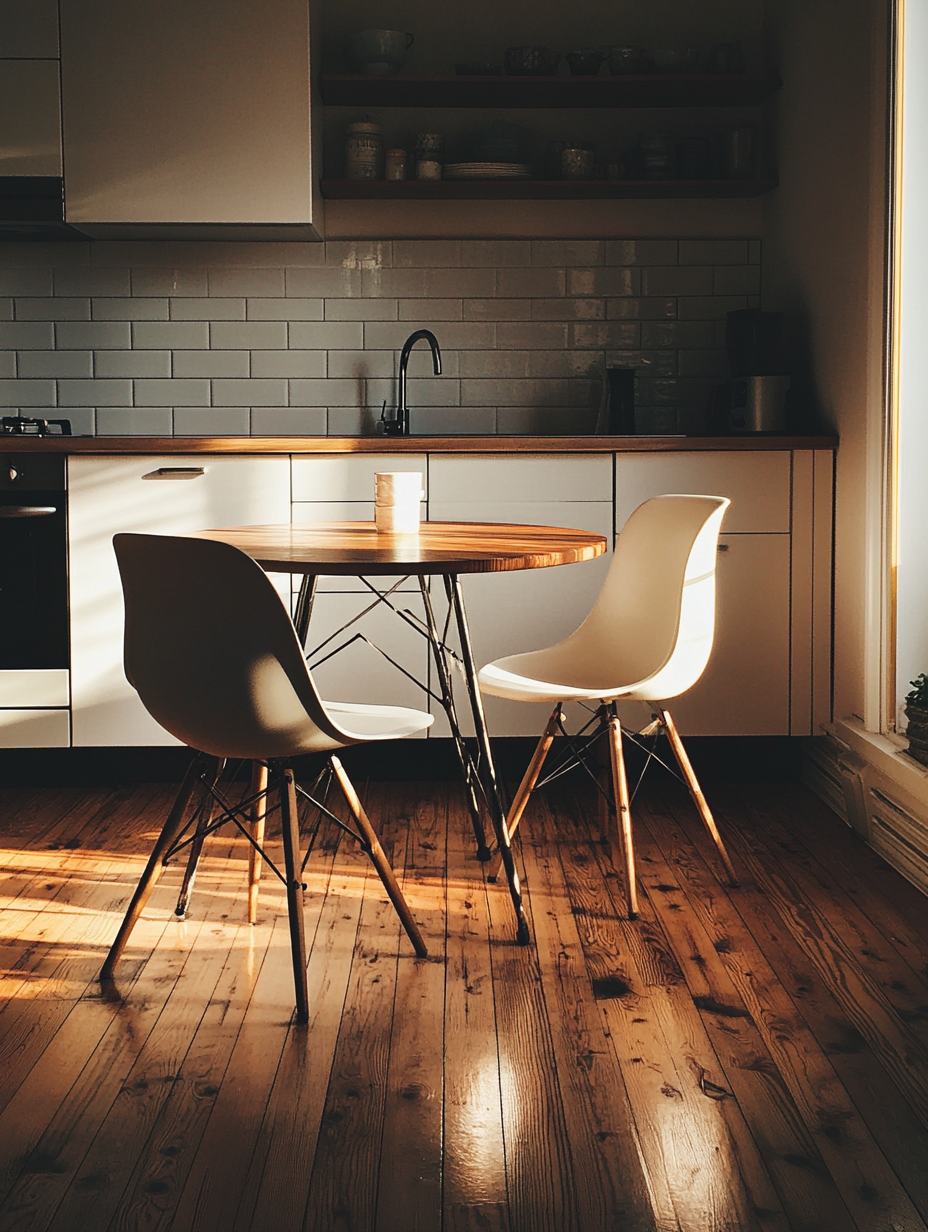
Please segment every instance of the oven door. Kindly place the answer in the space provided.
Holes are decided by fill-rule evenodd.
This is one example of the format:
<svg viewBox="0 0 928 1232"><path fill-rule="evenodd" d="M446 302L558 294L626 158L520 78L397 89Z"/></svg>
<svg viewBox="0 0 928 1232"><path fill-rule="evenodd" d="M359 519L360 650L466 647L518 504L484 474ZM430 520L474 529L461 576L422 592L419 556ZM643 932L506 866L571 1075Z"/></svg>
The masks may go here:
<svg viewBox="0 0 928 1232"><path fill-rule="evenodd" d="M0 491L0 670L68 669L69 657L66 521L66 493L61 490L21 489Z"/></svg>

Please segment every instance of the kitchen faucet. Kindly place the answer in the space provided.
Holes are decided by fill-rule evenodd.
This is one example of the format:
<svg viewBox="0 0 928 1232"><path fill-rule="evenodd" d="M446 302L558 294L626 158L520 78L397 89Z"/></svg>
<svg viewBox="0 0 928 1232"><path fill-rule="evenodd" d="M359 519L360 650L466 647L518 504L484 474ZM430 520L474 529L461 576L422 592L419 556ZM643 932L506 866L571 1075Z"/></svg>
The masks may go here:
<svg viewBox="0 0 928 1232"><path fill-rule="evenodd" d="M390 436L409 436L409 411L407 405L407 370L410 353L417 342L424 340L428 342L432 353L434 375L441 375L441 354L439 344L434 334L426 329L419 329L409 336L403 346L400 359L398 391L398 402L394 419L385 420L383 410L381 417L384 423L384 434Z"/></svg>

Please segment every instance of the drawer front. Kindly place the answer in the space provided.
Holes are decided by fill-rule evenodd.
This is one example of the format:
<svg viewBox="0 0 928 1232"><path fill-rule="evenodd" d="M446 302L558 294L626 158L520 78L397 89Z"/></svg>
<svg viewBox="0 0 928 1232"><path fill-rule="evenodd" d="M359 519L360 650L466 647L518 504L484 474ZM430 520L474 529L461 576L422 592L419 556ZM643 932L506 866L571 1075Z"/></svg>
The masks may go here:
<svg viewBox="0 0 928 1232"><path fill-rule="evenodd" d="M616 531L620 530L629 516L640 503L656 495L675 493L726 496L732 503L722 523L725 533L790 533L791 454L784 451L769 453L691 453L672 455L616 455Z"/></svg>
<svg viewBox="0 0 928 1232"><path fill-rule="evenodd" d="M0 748L35 748L68 747L70 743L70 715L67 709L0 709Z"/></svg>
<svg viewBox="0 0 928 1232"><path fill-rule="evenodd" d="M14 670L0 670L0 707L67 707L70 701L69 674L68 669L48 669Z"/></svg>
<svg viewBox="0 0 928 1232"><path fill-rule="evenodd" d="M292 459L292 499L296 502L332 502L357 501L374 502L375 473L392 471L419 472L423 475L423 485L427 492L427 455L400 455L378 454L341 457L296 457Z"/></svg>
<svg viewBox="0 0 928 1232"><path fill-rule="evenodd" d="M446 502L599 502L612 500L612 460L609 455L465 456L432 455L429 462L431 492L430 499Z"/></svg>

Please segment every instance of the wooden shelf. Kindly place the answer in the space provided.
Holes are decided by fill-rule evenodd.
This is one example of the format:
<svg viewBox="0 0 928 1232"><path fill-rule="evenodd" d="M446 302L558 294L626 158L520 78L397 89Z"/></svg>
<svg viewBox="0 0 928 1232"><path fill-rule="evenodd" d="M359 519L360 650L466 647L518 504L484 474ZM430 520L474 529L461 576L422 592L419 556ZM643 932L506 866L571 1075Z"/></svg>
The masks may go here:
<svg viewBox="0 0 928 1232"><path fill-rule="evenodd" d="M322 195L327 199L388 201L395 200L545 200L739 198L757 197L776 187L777 181L771 177L753 180L577 181L507 180L429 181L322 180Z"/></svg>
<svg viewBox="0 0 928 1232"><path fill-rule="evenodd" d="M777 72L734 75L555 76L545 77L489 76L434 76L426 77L323 74L322 94L325 105L358 107L557 108L640 108L757 106L780 89L782 82Z"/></svg>

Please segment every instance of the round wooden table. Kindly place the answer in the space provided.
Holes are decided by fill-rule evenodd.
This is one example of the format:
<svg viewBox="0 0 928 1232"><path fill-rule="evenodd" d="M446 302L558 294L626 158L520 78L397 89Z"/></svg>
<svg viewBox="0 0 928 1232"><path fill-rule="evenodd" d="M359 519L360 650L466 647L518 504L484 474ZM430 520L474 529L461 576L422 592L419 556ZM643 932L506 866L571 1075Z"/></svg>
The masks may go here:
<svg viewBox="0 0 928 1232"><path fill-rule="evenodd" d="M242 549L267 571L303 574L294 624L305 647L318 576L418 577L425 615L423 631L432 648L441 695L462 769L480 860L490 859L478 796L482 792L490 813L517 920L518 938L523 945L530 939L485 718L460 581L461 575L543 568L595 559L605 553L608 541L600 534L570 528L491 523L424 522L417 533L381 533L372 522L334 522L313 524L248 526L199 531L193 537L218 540ZM454 652L446 640L451 616L457 628L460 654L479 752L475 760L465 742L456 714L452 684ZM450 618L441 629L436 620L427 577L443 576ZM368 587L391 608L389 597L367 582Z"/></svg>

